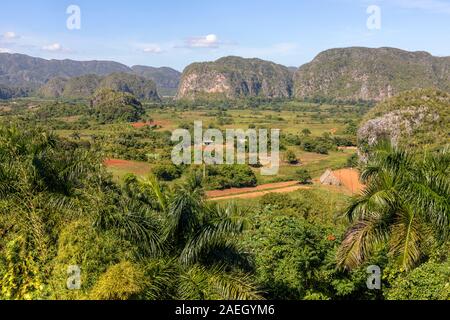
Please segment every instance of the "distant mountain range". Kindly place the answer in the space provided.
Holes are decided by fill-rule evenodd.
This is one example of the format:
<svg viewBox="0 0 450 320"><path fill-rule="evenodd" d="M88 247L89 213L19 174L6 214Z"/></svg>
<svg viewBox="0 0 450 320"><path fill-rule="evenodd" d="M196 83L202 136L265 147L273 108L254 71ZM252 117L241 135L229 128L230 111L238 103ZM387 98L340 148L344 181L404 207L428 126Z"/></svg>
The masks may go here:
<svg viewBox="0 0 450 320"><path fill-rule="evenodd" d="M22 54L16 54L0 53L0 93L2 89L6 92L8 88L17 92L19 88L29 91L38 89L49 81L55 78L66 79L88 75L105 76L115 73L126 73L135 74L154 81L159 89L163 94L175 95L181 73L171 68L156 68L140 66L129 67L120 63L109 61L85 61L63 60L49 60L27 56Z"/></svg>
<svg viewBox="0 0 450 320"><path fill-rule="evenodd" d="M134 73L147 79L153 80L157 85L158 89L158 93L162 96L173 96L176 94L179 84L181 76L180 72L171 68L166 67L154 68L156 67L142 66L139 65L131 67Z"/></svg>
<svg viewBox="0 0 450 320"><path fill-rule="evenodd" d="M175 96L179 99L216 98L235 98L254 97L277 98L318 99L348 101L380 101L405 91L418 88L431 88L450 92L450 57L436 57L426 52L410 52L393 48L380 48L376 49L357 47L333 49L322 52L312 61L298 68L284 66L259 59L247 59L239 57L225 57L212 62L192 63L182 73L170 68L157 68L145 66L134 66L130 68L118 62L100 61L47 60L19 54L0 53L0 98L24 95L35 92L50 96L63 96L72 95L77 89L81 95L92 91L103 81L103 77L113 74L122 74L131 74L137 77L119 77L121 82L114 87L129 92L138 92L139 97L149 97L151 84L144 84L143 79L154 81L160 96ZM76 88L80 79L70 80L79 77L88 82Z"/></svg>
<svg viewBox="0 0 450 320"><path fill-rule="evenodd" d="M246 59L234 57L225 57L214 62L202 63L195 63L187 67L183 73L177 97L182 98L193 98L221 94L229 98L248 96L259 96L272 98L281 97L291 97L301 99L309 99L349 101L380 101L405 91L418 88L432 88L450 92L450 57L435 57L426 52L410 52L393 48L383 48L375 49L355 47L354 48L332 49L321 53L311 62L297 69L292 67L288 68L269 62L257 59Z"/></svg>

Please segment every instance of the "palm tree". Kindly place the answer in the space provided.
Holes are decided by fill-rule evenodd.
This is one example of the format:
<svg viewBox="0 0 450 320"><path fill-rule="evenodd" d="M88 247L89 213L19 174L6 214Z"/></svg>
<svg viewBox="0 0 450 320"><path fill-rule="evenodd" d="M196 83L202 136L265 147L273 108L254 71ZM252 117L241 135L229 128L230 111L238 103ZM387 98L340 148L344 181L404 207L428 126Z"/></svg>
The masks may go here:
<svg viewBox="0 0 450 320"><path fill-rule="evenodd" d="M381 143L375 150L362 171L362 180L367 186L361 195L356 197L346 211L346 215L352 224L346 233L338 254L338 265L344 268L351 269L361 265L369 259L376 249L382 246L386 246L390 256L400 264L402 270L409 270L416 266L425 256L431 244L439 245L448 240L450 216L450 155L447 149L435 154L414 155L385 143Z"/></svg>
<svg viewBox="0 0 450 320"><path fill-rule="evenodd" d="M98 164L94 155L65 142L51 134L35 128L29 128L16 123L0 127L0 244L1 254L11 259L11 267L6 274L0 277L0 285L7 294L8 298L20 299L34 294L40 299L41 283L47 275L60 229L69 221L90 209L92 202L88 201L94 193L91 188L96 189L99 175ZM27 261L22 265L16 262L21 260Z"/></svg>
<svg viewBox="0 0 450 320"><path fill-rule="evenodd" d="M205 202L201 174L197 173L190 176L186 182L176 187L171 193L163 192L157 180L153 177L140 181L140 187L153 193L159 204L159 210L163 217L162 248L162 258L166 268L158 268L158 272L153 274L152 286L149 291L154 299L162 292L161 288L173 288L171 298L188 299L259 299L260 296L249 274L252 268L250 260L239 245L237 239L244 229L245 223L242 212L237 206L231 205L224 207L211 203ZM147 263L159 265L154 258Z"/></svg>
<svg viewBox="0 0 450 320"><path fill-rule="evenodd" d="M249 275L250 265L248 258L236 242L244 227L242 213L234 207L221 207L205 202L200 176L195 175L173 190L164 187L153 177L140 181L131 177L126 180L123 188L113 183L101 165L100 156L38 129L24 128L12 125L0 129L0 253L4 259L0 259L0 298L16 299L31 298L45 298L45 287L53 277L52 270L61 232L66 226L76 221L84 221L99 234L111 236L127 244L123 248L131 249L129 258L145 270L150 282L144 296L154 299L202 299L255 299L259 296ZM108 263L99 258L99 270L108 267ZM120 256L106 252L109 262Z"/></svg>

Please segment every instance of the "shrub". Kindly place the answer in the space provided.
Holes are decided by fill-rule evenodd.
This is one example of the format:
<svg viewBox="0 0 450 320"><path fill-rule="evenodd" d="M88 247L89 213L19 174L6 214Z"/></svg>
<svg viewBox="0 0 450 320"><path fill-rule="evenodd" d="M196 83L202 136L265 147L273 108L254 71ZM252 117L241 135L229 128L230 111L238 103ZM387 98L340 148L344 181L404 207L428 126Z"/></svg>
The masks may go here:
<svg viewBox="0 0 450 320"><path fill-rule="evenodd" d="M305 136L307 136L311 135L311 131L307 128L306 128L302 130L302 134Z"/></svg>
<svg viewBox="0 0 450 320"><path fill-rule="evenodd" d="M254 173L251 168L247 165L223 165L219 166L211 166L207 167L207 184L210 188L215 189L237 188L248 187L254 187L257 183L257 179Z"/></svg>
<svg viewBox="0 0 450 320"><path fill-rule="evenodd" d="M298 164L299 161L298 160L296 155L292 150L288 150L286 154L286 161L290 164Z"/></svg>
<svg viewBox="0 0 450 320"><path fill-rule="evenodd" d="M299 182L301 184L311 184L312 182L312 178L309 172L305 169L300 169L295 172L296 178Z"/></svg>
<svg viewBox="0 0 450 320"><path fill-rule="evenodd" d="M356 168L359 164L359 158L357 154L355 154L357 153L353 154L348 157L346 166L352 168Z"/></svg>
<svg viewBox="0 0 450 320"><path fill-rule="evenodd" d="M94 300L123 300L136 299L142 293L145 288L146 279L143 271L140 270L139 267L129 262L122 262L110 267L105 273L101 275L98 281L95 285L90 294L90 298Z"/></svg>
<svg viewBox="0 0 450 320"><path fill-rule="evenodd" d="M153 171L154 175L160 180L167 181L172 181L181 177L182 173L182 171L180 167L176 166L173 164L159 164L154 167L152 171Z"/></svg>
<svg viewBox="0 0 450 320"><path fill-rule="evenodd" d="M403 276L401 276L394 281L386 296L390 300L450 300L450 260L445 263L428 262L424 264Z"/></svg>
<svg viewBox="0 0 450 320"><path fill-rule="evenodd" d="M320 274L320 270L326 263L327 254L334 248L334 242L327 240L327 236L331 231L323 227L310 223L305 220L292 217L276 216L269 219L262 221L252 235L248 242L250 247L255 254L256 277L264 292L268 292L266 299L302 299L321 293L323 278ZM319 295L325 299L329 297Z"/></svg>
<svg viewBox="0 0 450 320"><path fill-rule="evenodd" d="M320 144L316 146L314 151L319 154L327 155L329 153L329 149L324 144Z"/></svg>

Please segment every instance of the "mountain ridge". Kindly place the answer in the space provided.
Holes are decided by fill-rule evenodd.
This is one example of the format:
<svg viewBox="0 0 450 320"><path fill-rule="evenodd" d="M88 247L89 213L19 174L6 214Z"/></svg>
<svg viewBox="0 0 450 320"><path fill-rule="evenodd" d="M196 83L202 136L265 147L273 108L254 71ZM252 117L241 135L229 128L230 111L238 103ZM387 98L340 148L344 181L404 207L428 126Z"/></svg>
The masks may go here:
<svg viewBox="0 0 450 320"><path fill-rule="evenodd" d="M245 58L234 56L223 57L213 61L195 62L186 67L182 73L169 67L153 67L141 65L128 66L114 61L95 60L87 61L45 59L19 54L0 53L0 98L5 98L26 95L36 90L56 78L71 78L95 74L101 77L116 73L134 74L155 82L161 96L174 96L178 99L217 98L225 98L232 99L249 97L313 99L343 101L366 101L379 102L405 91L420 88L432 88L450 93L450 57L439 57L425 51L410 51L389 47L374 48L360 47L346 47L329 49L319 53L313 60L297 68L286 66L257 58ZM56 95L61 89L61 79L59 84L50 82L50 86L55 85L52 89Z"/></svg>
<svg viewBox="0 0 450 320"><path fill-rule="evenodd" d="M184 69L180 82L176 99L194 99L200 97L207 97L216 96L228 98L235 98L263 96L273 98L290 98L292 94L292 72L285 66L257 58L245 58L234 56L227 56L213 61L192 63Z"/></svg>
<svg viewBox="0 0 450 320"><path fill-rule="evenodd" d="M450 57L436 57L425 51L410 51L389 47L374 48L358 47L349 47L347 48L336 48L327 50L320 53L310 62L301 66L294 75L295 97L300 99L311 98L323 98L339 100L348 100L381 101L394 96L404 91L419 88L433 88L445 91L450 91Z"/></svg>
<svg viewBox="0 0 450 320"><path fill-rule="evenodd" d="M64 78L58 77L50 79L46 84L39 89L38 95L47 98L67 98L84 99L89 98L99 89L103 88L125 93L129 93L135 96L139 99L158 101L160 100L158 93L157 87L154 81L131 73L112 73L104 77L93 74L90 74L72 78Z"/></svg>
<svg viewBox="0 0 450 320"><path fill-rule="evenodd" d="M171 68L167 67L155 68L150 66L145 74L140 74L134 70L135 66L130 67L118 62L103 60L96 60L80 61L68 59L59 60L53 59L45 59L17 53L0 53L0 85L4 87L15 88L25 88L28 90L36 90L52 79L57 78L72 78L94 74L98 76L107 76L113 73L128 73L142 76L148 80L153 80L162 91L166 89L173 91L173 85L166 88L165 84L171 81L176 83L179 79L181 73ZM157 74L153 75L148 70L154 70Z"/></svg>

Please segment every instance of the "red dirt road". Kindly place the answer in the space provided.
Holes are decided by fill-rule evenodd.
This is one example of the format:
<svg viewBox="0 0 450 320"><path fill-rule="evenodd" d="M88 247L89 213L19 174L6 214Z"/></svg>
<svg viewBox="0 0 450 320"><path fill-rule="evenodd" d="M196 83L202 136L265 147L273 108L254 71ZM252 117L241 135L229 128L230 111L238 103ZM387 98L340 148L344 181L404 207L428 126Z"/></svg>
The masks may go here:
<svg viewBox="0 0 450 320"><path fill-rule="evenodd" d="M107 159L103 162L106 167L127 170L131 173L137 174L138 175L142 174L143 175L147 174L149 171L149 166L147 163L143 162L130 161L126 160L114 159Z"/></svg>
<svg viewBox="0 0 450 320"><path fill-rule="evenodd" d="M303 189L308 189L311 187L307 186L299 185L297 181L288 181L290 182L285 182L262 185L252 188L236 188L232 189L211 191L207 192L209 200L217 201L217 200L240 199L251 199L260 197L270 193L288 193ZM336 176L340 179L342 186L338 187L341 191L346 190L345 193L349 191L353 194L360 193L365 187L359 180L359 172L354 169L343 169L339 170L333 171Z"/></svg>
<svg viewBox="0 0 450 320"><path fill-rule="evenodd" d="M249 199L261 197L266 194L273 193L288 193L296 191L302 189L309 189L308 186L299 185L298 181L287 181L289 182L284 182L267 184L249 188L235 188L223 190L218 190L210 191L206 193L209 200L223 200L239 198L244 199Z"/></svg>
<svg viewBox="0 0 450 320"><path fill-rule="evenodd" d="M258 198L270 193L288 193L303 189L308 189L311 187L300 185L295 185L289 187L259 191L240 194L237 194L219 197L209 198L208 200L212 201L216 201L234 199L249 199Z"/></svg>
<svg viewBox="0 0 450 320"><path fill-rule="evenodd" d="M277 189L289 187L296 185L298 185L298 181L290 181L288 182L274 183L262 185L256 187L240 188L234 188L222 190L219 190L209 191L206 193L209 198L219 198L232 195L247 193L262 191L272 189Z"/></svg>

